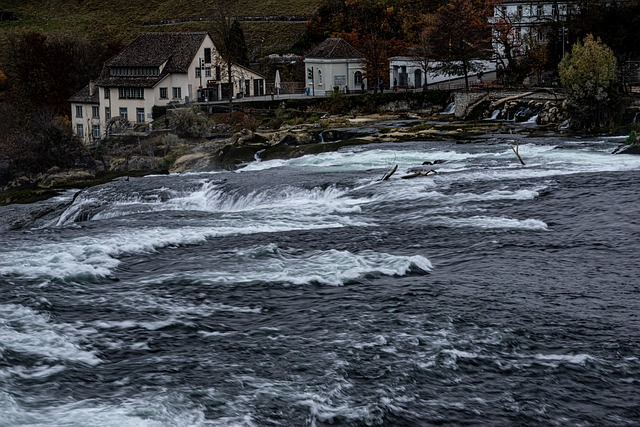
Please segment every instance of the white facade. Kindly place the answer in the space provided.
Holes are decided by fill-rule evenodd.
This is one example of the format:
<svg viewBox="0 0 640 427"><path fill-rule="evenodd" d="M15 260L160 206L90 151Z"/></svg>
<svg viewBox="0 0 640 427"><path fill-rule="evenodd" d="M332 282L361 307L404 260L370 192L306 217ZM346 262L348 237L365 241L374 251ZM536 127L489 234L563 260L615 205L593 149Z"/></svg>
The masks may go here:
<svg viewBox="0 0 640 427"><path fill-rule="evenodd" d="M464 75L449 75L436 70L441 67L441 63L435 61L429 64L429 72L425 74L423 67L424 66L418 57L389 57L389 74L392 90L394 87L394 82L398 89L413 89L452 81L463 79ZM496 69L494 61L475 61L481 64L484 79L489 78ZM472 83L480 80L476 71L468 74Z"/></svg>
<svg viewBox="0 0 640 427"><path fill-rule="evenodd" d="M330 59L308 58L304 61L307 72L306 75L306 86L309 94L319 96L326 95L332 92L336 89L341 92L354 92L362 90L362 83L366 84L363 65L359 59Z"/></svg>
<svg viewBox="0 0 640 427"><path fill-rule="evenodd" d="M71 107L71 120L74 133L84 141L89 141L101 138L103 126L102 128L100 117L100 107L98 103L84 102L72 102Z"/></svg>
<svg viewBox="0 0 640 427"><path fill-rule="evenodd" d="M362 54L341 38L328 38L313 49L304 59L306 71L305 91L310 95L325 95L335 91L346 92L362 91L366 86L366 81L364 77L364 58Z"/></svg>
<svg viewBox="0 0 640 427"><path fill-rule="evenodd" d="M508 36L515 48L513 53L516 57L532 46L546 42L548 37L548 25L554 23L560 25L560 32L559 37L565 37L566 29L561 26L566 21L568 16L577 12L577 7L574 1L554 1L544 0L540 1L530 0L504 0L494 7L494 13L490 20L491 24L506 23L509 30ZM499 58L503 51L503 47L498 43L494 43L494 48Z"/></svg>

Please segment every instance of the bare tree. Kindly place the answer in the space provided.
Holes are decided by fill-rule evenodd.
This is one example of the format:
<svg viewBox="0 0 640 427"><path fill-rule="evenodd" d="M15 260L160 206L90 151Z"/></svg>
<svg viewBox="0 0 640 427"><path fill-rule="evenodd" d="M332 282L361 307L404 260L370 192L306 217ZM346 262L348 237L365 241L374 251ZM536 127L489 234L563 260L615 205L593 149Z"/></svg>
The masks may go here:
<svg viewBox="0 0 640 427"><path fill-rule="evenodd" d="M500 0L493 5L494 13L493 17L489 20L491 31L492 42L495 48L494 51L498 62L503 68L507 74L514 74L517 68L517 57L524 45L522 36L511 15L508 14L507 8L501 6L502 1Z"/></svg>
<svg viewBox="0 0 640 427"><path fill-rule="evenodd" d="M228 101L229 119L233 118L233 108L234 86L235 79L238 78L238 84L241 89L243 83L234 72L234 65L246 62L247 53L246 47L239 49L239 45L244 45L244 38L238 17L236 16L229 0L221 0L216 4L217 16L217 22L214 28L214 35L217 47L220 54L219 62L220 66L224 67L228 83L227 94L229 98Z"/></svg>
<svg viewBox="0 0 640 427"><path fill-rule="evenodd" d="M429 38L433 49L438 59L442 61L442 68L444 72L453 75L464 75L465 89L469 90L469 73L482 70L478 60L486 57L490 49L490 33L487 22L488 9L483 1L476 4L468 0L450 0L448 4L438 9L434 16L434 24L428 28Z"/></svg>

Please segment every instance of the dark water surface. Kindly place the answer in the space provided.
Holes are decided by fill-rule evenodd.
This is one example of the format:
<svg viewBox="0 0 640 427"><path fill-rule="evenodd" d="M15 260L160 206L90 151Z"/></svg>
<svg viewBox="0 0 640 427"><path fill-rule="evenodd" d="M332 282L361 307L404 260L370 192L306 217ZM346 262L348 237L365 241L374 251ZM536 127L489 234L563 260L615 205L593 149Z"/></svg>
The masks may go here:
<svg viewBox="0 0 640 427"><path fill-rule="evenodd" d="M457 425L640 426L640 239L640 157L610 155L618 140L521 140L520 152L528 165L521 167L505 139L476 144L420 143L373 145L293 160L256 163L234 173L147 177L106 184L46 202L55 212L21 229L9 229L16 217L28 217L29 207L0 207L0 289L0 426L380 426ZM429 177L400 179L406 169L436 159L447 160ZM390 165L397 163L400 169L389 181L378 181Z"/></svg>

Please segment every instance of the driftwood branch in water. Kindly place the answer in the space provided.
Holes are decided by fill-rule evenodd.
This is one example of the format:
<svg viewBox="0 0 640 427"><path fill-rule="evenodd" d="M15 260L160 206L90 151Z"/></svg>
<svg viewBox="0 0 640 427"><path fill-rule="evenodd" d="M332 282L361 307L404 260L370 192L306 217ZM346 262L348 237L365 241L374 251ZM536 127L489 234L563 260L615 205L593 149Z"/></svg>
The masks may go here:
<svg viewBox="0 0 640 427"><path fill-rule="evenodd" d="M381 180L385 181L389 179L396 171L398 167L397 163L396 165L385 173Z"/></svg>
<svg viewBox="0 0 640 427"><path fill-rule="evenodd" d="M512 149L514 153L515 153L519 160L522 165L525 165L525 163L519 154L519 147L516 143L516 146L511 146Z"/></svg>
<svg viewBox="0 0 640 427"><path fill-rule="evenodd" d="M400 177L403 179L407 179L414 178L420 176L428 176L430 173L437 174L437 171L431 169L427 171L422 170Z"/></svg>

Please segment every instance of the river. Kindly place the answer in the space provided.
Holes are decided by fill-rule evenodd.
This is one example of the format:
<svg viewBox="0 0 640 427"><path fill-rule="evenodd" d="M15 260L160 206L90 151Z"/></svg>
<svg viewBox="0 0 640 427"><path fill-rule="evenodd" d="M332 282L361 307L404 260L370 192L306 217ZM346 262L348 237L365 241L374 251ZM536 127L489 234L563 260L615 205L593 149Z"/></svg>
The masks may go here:
<svg viewBox="0 0 640 427"><path fill-rule="evenodd" d="M0 426L523 426L636 426L640 424L640 197L640 157L610 154L622 139L542 137L519 139L520 165L507 138L492 138L468 145L453 141L371 144L288 160L253 162L234 172L156 176L118 180L42 202L52 212L32 221L22 206L0 207L0 323ZM430 176L400 179L410 167L441 159ZM399 169L388 181L379 180L394 163ZM22 228L7 226L18 215L23 215Z"/></svg>

